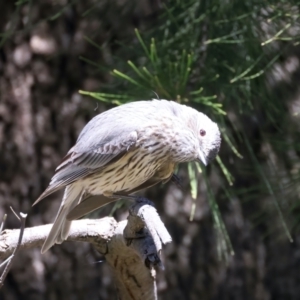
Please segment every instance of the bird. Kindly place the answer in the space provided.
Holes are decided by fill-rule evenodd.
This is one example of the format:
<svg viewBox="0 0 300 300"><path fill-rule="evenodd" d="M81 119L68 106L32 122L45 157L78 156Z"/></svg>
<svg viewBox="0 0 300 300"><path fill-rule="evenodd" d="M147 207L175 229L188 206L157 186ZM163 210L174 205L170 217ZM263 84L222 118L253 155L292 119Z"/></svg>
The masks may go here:
<svg viewBox="0 0 300 300"><path fill-rule="evenodd" d="M191 107L172 101L161 99L154 99L129 102L103 112L91 119L82 130L75 144L68 152L56 169L55 173L46 189L34 203L33 206L49 195L65 187L61 204L49 234L44 243L41 252L43 253L50 249L54 244L59 244L67 239L72 221L113 201L126 196L134 198L132 194L138 191L172 179L176 180L176 176L172 173L178 164L186 162L198 161L206 165L216 157L219 151L221 143L221 135L217 124L204 114Z"/></svg>

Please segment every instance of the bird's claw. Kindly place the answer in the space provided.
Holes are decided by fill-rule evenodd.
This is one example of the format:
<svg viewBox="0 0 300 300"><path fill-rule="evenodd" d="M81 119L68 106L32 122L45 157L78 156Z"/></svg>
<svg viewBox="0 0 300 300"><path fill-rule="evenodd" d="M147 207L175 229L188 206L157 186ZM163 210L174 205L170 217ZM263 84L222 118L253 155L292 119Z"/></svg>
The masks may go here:
<svg viewBox="0 0 300 300"><path fill-rule="evenodd" d="M151 206L154 206L154 203L150 200L144 197L135 197L135 200L137 204L147 204Z"/></svg>

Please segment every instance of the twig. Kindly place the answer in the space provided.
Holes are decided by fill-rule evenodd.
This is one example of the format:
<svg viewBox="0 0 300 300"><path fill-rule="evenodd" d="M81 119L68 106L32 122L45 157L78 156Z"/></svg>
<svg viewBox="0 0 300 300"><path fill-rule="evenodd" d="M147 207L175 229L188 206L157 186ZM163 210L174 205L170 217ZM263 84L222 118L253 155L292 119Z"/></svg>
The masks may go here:
<svg viewBox="0 0 300 300"><path fill-rule="evenodd" d="M0 268L1 268L10 260L12 256L9 256L5 261L0 264Z"/></svg>
<svg viewBox="0 0 300 300"><path fill-rule="evenodd" d="M0 228L0 235L2 231L4 227L4 226L7 216L7 214L4 214L2 222Z"/></svg>
<svg viewBox="0 0 300 300"><path fill-rule="evenodd" d="M10 208L13 213L17 219L21 222L21 219L20 218L11 206L10 207Z"/></svg>
<svg viewBox="0 0 300 300"><path fill-rule="evenodd" d="M4 281L12 265L14 259L20 247L22 240L25 227L25 225L27 214L20 212L20 216L18 216L14 210L10 207L15 216L16 216L21 223L20 232L18 242L16 247L13 252L13 253L6 261L2 263L0 267L1 267L7 263L5 268L0 278L0 290L3 285L4 285ZM4 225L4 220L5 222L6 217L5 217L1 225L1 232Z"/></svg>

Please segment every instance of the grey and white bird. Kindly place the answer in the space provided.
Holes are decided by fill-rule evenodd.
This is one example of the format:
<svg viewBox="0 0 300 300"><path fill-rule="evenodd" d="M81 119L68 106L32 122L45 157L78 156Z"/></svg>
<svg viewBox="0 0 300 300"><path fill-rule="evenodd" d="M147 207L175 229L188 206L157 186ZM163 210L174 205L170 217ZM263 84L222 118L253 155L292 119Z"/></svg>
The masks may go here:
<svg viewBox="0 0 300 300"><path fill-rule="evenodd" d="M172 177L176 164L193 161L200 161L205 165L215 158L219 150L221 142L220 132L216 123L202 113L190 107L166 100L153 100L132 102L113 108L94 117L83 129L76 143L69 151L57 169L48 187L36 201L34 205L47 196L60 189L65 188L63 199L51 230L42 248L42 254L56 243L62 243L68 236L71 224L71 220L86 214L110 202L123 195L129 195L136 191L150 187L161 182L166 182ZM93 200L92 195L103 195L97 200Z"/></svg>

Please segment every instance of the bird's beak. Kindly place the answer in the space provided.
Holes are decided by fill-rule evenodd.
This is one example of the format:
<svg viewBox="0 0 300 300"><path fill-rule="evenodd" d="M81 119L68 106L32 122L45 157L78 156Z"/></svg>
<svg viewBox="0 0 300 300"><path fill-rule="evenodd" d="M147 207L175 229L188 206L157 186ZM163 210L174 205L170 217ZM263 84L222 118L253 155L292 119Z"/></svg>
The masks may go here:
<svg viewBox="0 0 300 300"><path fill-rule="evenodd" d="M200 150L199 152L198 161L202 162L205 166L207 165L207 161L205 157L203 152Z"/></svg>

